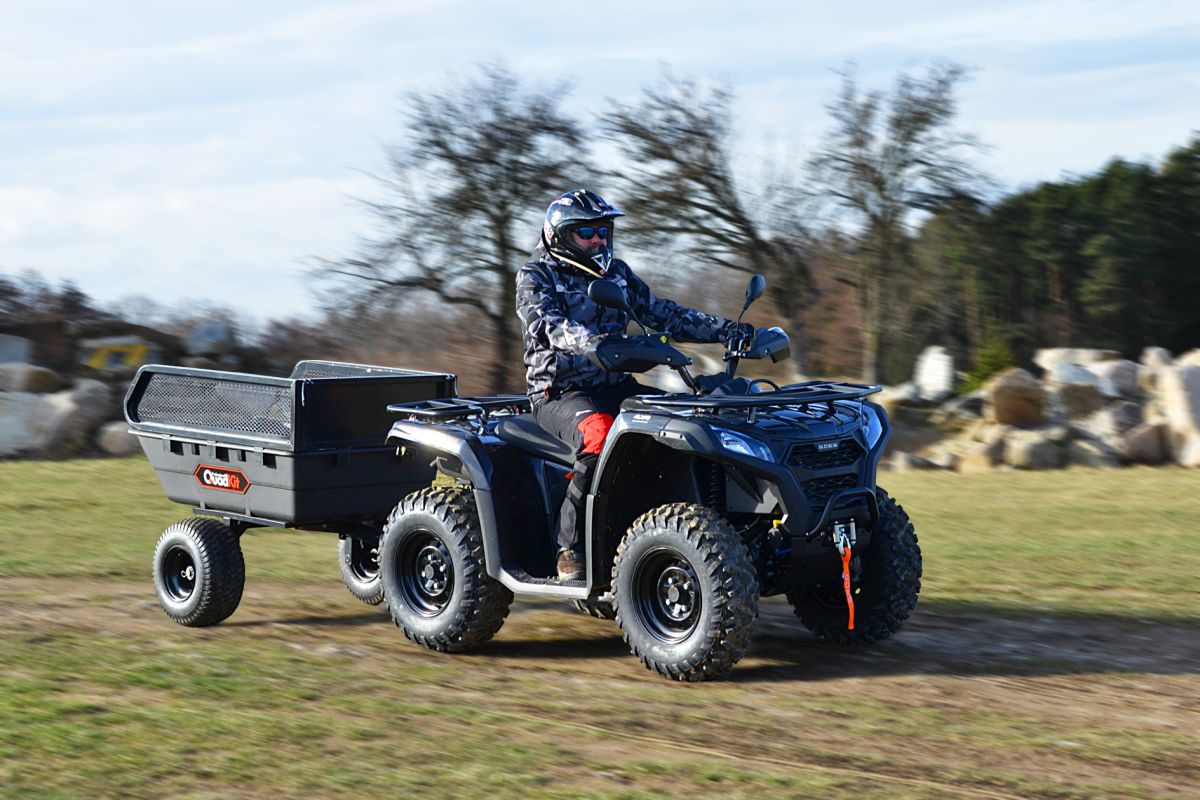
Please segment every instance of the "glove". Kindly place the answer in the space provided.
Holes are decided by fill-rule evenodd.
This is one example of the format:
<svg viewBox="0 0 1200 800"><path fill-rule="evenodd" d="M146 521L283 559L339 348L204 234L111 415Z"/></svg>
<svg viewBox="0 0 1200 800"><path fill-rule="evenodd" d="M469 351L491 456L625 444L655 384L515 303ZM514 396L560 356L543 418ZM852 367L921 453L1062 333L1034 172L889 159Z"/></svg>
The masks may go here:
<svg viewBox="0 0 1200 800"><path fill-rule="evenodd" d="M747 323L737 323L731 322L726 325L722 335L722 340L728 348L735 350L745 349L745 341L754 336L755 330L751 324Z"/></svg>
<svg viewBox="0 0 1200 800"><path fill-rule="evenodd" d="M608 367L600 358L597 352L597 348L599 344L605 341L606 337L601 335L591 335L585 342L581 353L590 361L603 369L608 369Z"/></svg>

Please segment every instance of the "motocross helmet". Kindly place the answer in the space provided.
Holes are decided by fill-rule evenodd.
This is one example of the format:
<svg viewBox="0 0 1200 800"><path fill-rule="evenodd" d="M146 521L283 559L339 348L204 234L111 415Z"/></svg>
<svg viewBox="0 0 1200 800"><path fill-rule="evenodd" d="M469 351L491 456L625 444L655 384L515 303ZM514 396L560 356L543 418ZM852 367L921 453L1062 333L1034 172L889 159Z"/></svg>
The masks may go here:
<svg viewBox="0 0 1200 800"><path fill-rule="evenodd" d="M542 239L547 249L553 256L593 277L602 278L606 275L613 257L614 219L625 214L591 191L576 189L561 195L552 202L546 213L542 234ZM592 229L593 237L585 248L577 245L572 234L573 230L580 227Z"/></svg>

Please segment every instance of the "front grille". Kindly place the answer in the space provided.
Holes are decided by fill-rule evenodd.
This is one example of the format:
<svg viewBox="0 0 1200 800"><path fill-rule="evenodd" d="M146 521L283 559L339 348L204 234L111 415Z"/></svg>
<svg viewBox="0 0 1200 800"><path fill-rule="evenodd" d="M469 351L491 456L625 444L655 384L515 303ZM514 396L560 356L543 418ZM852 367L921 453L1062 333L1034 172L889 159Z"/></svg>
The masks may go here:
<svg viewBox="0 0 1200 800"><path fill-rule="evenodd" d="M813 479L802 482L801 487L810 507L815 511L820 511L834 494L841 490L856 487L859 483L857 474L849 474Z"/></svg>
<svg viewBox="0 0 1200 800"><path fill-rule="evenodd" d="M155 422L238 433L250 433L288 441L290 436L291 400L290 387L237 382L226 379L217 380L204 377L160 373L151 375L137 407L138 422Z"/></svg>
<svg viewBox="0 0 1200 800"><path fill-rule="evenodd" d="M790 450L787 457L787 463L790 467L814 471L850 466L862 455L861 449L853 439L846 438L837 442L837 448L821 451L815 443L796 444Z"/></svg>

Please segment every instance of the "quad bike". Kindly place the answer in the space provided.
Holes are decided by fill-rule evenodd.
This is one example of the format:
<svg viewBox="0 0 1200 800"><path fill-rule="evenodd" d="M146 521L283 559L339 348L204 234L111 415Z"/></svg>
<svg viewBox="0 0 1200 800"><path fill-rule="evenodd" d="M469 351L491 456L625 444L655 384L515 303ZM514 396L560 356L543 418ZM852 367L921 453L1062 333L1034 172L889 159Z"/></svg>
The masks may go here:
<svg viewBox="0 0 1200 800"><path fill-rule="evenodd" d="M593 616L616 619L633 653L650 669L674 679L694 681L725 677L748 649L761 597L784 594L802 623L822 639L841 644L870 644L897 633L917 602L923 563L916 536L904 510L875 484L876 470L891 430L884 408L865 399L881 387L838 382L811 381L784 386L735 376L740 360L788 357L788 336L779 328L763 329L726 347L724 373L693 377L690 358L642 326L643 335L608 337L588 357L607 370L639 374L661 365L676 369L691 393L637 396L624 402L605 443L586 502L585 579L565 582L556 577L552 533L574 458L573 450L535 424L525 396L447 397L388 405L399 417L385 439L419 464L432 464L449 480L408 494L387 517L377 551L378 576L391 617L410 639L430 649L455 652L478 646L500 630L515 594L563 597ZM591 301L634 315L619 285L598 279L588 287ZM742 313L764 292L764 280L758 275L750 281Z"/></svg>

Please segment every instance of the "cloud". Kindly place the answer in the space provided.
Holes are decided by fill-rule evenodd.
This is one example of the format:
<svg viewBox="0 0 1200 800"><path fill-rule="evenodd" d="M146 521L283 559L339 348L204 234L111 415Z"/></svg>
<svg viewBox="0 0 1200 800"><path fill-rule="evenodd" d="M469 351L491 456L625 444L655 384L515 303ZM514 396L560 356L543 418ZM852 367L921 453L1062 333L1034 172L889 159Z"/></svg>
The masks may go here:
<svg viewBox="0 0 1200 800"><path fill-rule="evenodd" d="M116 0L103 4L62 1L8 8L0 32L0 146L7 156L0 182L0 269L35 267L54 277L73 277L98 297L128 294L229 297L229 275L240 281L229 302L256 308L259 296L298 310L310 303L298 273L307 256L345 254L373 222L347 195L372 196L377 187L361 173L383 171L382 143L403 140L400 93L445 87L447 74L474 75L479 62L505 60L530 84L576 83L566 106L587 122L606 108L606 98L634 99L669 63L680 76L727 79L734 87L739 147L747 164L766 153L803 159L829 124L824 105L838 90L834 69L853 59L865 87L888 88L898 69L917 70L938 56L978 66L974 79L962 87L960 124L995 147L985 162L1010 185L1095 169L1112 154L1158 156L1196 126L1192 97L1200 96L1200 6L1181 2L963 2L950 12L939 2L845 4L820 8L780 0L744 6L676 0L554 7L504 2L349 0L335 4L314 0L214 1L189 11L177 4Z"/></svg>

